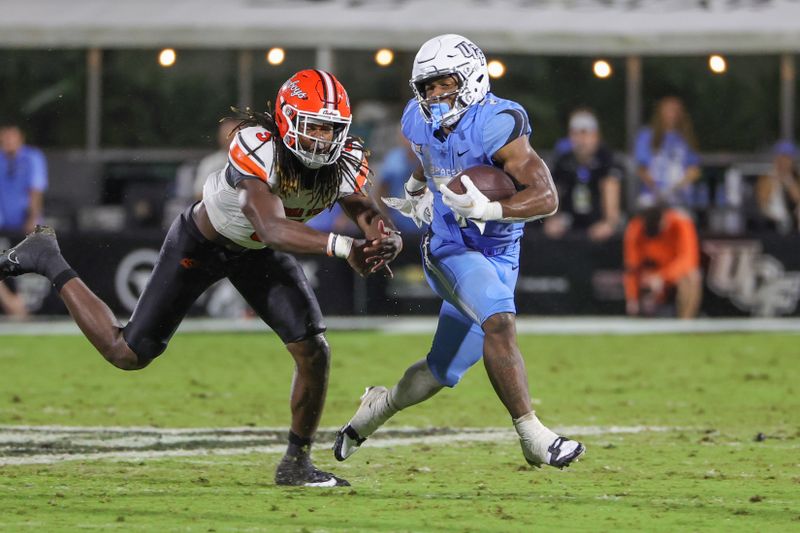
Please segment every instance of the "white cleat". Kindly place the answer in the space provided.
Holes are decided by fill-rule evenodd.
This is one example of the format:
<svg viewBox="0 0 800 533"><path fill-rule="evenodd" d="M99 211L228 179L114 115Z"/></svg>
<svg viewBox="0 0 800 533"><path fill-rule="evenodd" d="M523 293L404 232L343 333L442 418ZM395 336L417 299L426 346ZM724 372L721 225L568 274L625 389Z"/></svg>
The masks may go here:
<svg viewBox="0 0 800 533"><path fill-rule="evenodd" d="M562 469L577 461L581 455L585 453L585 448L582 443L562 437L557 437L548 447L544 458L539 457L533 452L533 446L528 445L521 437L520 442L524 457L529 464L536 467L540 467L545 464Z"/></svg>
<svg viewBox="0 0 800 533"><path fill-rule="evenodd" d="M367 387L365 392L361 397L361 403L355 414L348 423L337 432L333 448L335 458L339 461L343 461L355 452L366 439L370 435L387 420L386 412L388 388L381 386ZM366 436L361 436L354 427L359 427Z"/></svg>

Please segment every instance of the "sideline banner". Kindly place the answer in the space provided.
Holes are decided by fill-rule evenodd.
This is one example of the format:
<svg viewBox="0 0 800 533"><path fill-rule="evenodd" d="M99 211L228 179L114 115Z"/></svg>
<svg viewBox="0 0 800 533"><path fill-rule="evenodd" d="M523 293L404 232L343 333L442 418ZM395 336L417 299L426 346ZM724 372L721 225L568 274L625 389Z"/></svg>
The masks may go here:
<svg viewBox="0 0 800 533"><path fill-rule="evenodd" d="M624 295L622 285L622 241L616 238L599 245L579 236L568 236L556 242L530 231L523 239L520 272L517 287L517 307L520 314L547 315L623 315ZM704 287L702 313L708 316L800 316L800 236L718 237L706 235L701 240ZM395 278L389 279L380 274L363 279L354 274L343 260L318 256L298 256L326 315L367 314L385 316L424 314L437 314L441 303L426 283L420 264L419 237L408 236L402 253L392 265ZM130 316L158 255L162 235L85 234L60 236L61 251L87 285L121 317ZM247 306L229 282L223 280L204 294L190 312L190 316L238 317L248 313ZM64 305L41 276L26 275L9 282L23 297L32 313L41 315L66 314ZM4 248L21 239L16 235L0 235L0 245Z"/></svg>

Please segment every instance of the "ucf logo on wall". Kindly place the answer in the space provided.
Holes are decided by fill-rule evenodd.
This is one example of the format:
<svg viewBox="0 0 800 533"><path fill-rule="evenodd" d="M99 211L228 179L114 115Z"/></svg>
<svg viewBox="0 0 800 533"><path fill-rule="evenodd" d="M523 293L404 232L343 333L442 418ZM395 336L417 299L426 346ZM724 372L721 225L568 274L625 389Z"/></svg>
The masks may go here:
<svg viewBox="0 0 800 533"><path fill-rule="evenodd" d="M775 257L762 253L762 244L755 240L726 241L709 240L702 243L703 250L710 258L707 275L707 284L710 290L720 296L727 298L738 308L755 316L767 317L791 314L796 310L800 295L800 272L787 272L781 262Z"/></svg>

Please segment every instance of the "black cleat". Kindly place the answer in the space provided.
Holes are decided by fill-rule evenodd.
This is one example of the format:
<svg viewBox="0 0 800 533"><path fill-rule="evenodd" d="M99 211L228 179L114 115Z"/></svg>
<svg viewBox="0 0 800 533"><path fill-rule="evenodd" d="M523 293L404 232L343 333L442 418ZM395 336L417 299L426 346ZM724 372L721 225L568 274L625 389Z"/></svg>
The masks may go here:
<svg viewBox="0 0 800 533"><path fill-rule="evenodd" d="M28 273L42 273L49 259L54 256L61 256L55 232L51 227L37 225L33 232L29 233L26 238L15 246L0 253L0 281L6 278Z"/></svg>
<svg viewBox="0 0 800 533"><path fill-rule="evenodd" d="M287 456L283 457L276 470L275 479L276 485L287 486L325 487L350 486L349 482L330 473L319 470L312 463L308 455L304 455L297 457Z"/></svg>

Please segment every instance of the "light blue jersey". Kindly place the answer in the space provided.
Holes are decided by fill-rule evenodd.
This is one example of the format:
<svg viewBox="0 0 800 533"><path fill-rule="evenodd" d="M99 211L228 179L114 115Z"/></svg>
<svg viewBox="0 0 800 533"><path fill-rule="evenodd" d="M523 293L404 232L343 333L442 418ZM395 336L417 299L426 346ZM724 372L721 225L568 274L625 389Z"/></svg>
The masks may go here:
<svg viewBox="0 0 800 533"><path fill-rule="evenodd" d="M476 226L463 220L458 221L453 213L443 202L439 187L443 187L456 175L468 168L478 165L495 165L493 157L499 149L522 135L528 136L531 132L527 115L523 108L515 102L499 98L489 92L480 103L469 108L451 133L446 136L434 131L432 125L425 122L414 99L407 104L402 117L402 132L410 142L421 163L430 188L434 193L434 212L431 229L435 235L455 243L463 243L471 249L485 249L508 245L518 240L522 235L523 223L488 222L482 235Z"/></svg>
<svg viewBox="0 0 800 533"><path fill-rule="evenodd" d="M517 103L499 98L489 93L480 103L469 108L450 134L444 137L422 118L416 100L409 101L402 118L402 132L409 140L423 167L429 188L434 192L434 212L429 233L423 240L422 249L424 271L429 284L444 301L440 311L437 329L427 361L431 371L441 384L452 387L456 385L466 371L482 357L484 335L481 324L496 313L515 313L514 292L519 266L519 243L523 229L523 223L488 222L483 235L472 222L457 220L454 214L443 202L439 189L462 171L476 165L494 165L493 157L500 148L521 136L528 136L531 131L526 113Z"/></svg>

